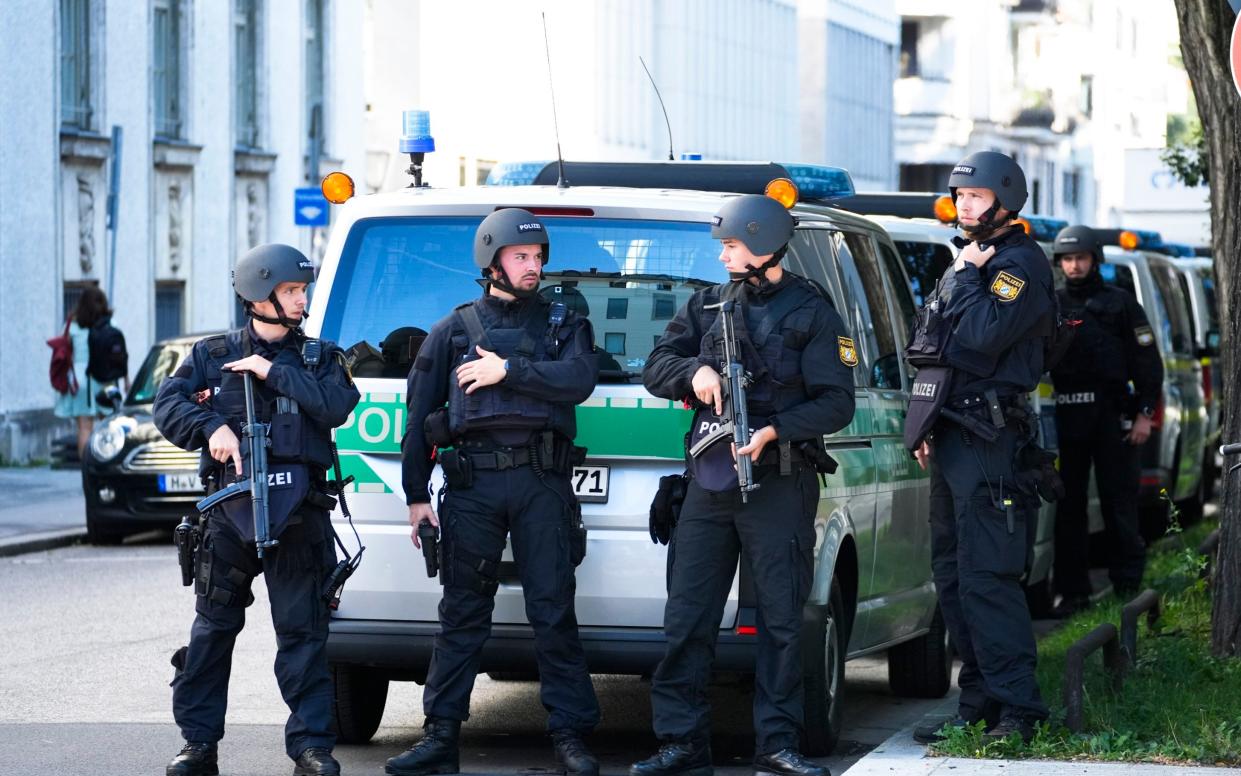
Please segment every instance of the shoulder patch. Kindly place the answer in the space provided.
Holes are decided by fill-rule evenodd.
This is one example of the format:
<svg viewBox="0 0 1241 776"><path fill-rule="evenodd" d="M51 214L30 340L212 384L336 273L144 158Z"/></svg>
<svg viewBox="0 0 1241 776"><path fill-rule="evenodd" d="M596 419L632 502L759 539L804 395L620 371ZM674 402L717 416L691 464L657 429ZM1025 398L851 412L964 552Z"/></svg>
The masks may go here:
<svg viewBox="0 0 1241 776"><path fill-rule="evenodd" d="M1007 272L1001 271L990 286L991 293L1005 303L1017 300L1027 282Z"/></svg>
<svg viewBox="0 0 1241 776"><path fill-rule="evenodd" d="M229 352L226 335L216 335L203 340L203 344L209 356L213 358L219 358L225 356Z"/></svg>
<svg viewBox="0 0 1241 776"><path fill-rule="evenodd" d="M1143 347L1151 346L1154 342L1154 337L1153 332L1150 326L1140 326L1135 329L1135 337L1138 344Z"/></svg>
<svg viewBox="0 0 1241 776"><path fill-rule="evenodd" d="M838 347L839 357L842 363L851 368L857 366L858 360L854 340L848 337L838 336Z"/></svg>

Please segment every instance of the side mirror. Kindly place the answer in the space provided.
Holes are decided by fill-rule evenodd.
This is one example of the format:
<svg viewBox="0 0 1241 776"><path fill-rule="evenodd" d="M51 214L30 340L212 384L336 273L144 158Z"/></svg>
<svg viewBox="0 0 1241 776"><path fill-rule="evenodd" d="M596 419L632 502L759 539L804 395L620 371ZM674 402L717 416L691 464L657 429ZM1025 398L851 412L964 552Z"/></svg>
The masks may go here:
<svg viewBox="0 0 1241 776"><path fill-rule="evenodd" d="M110 385L96 393L96 403L115 411L121 404L123 398L120 390L114 385Z"/></svg>

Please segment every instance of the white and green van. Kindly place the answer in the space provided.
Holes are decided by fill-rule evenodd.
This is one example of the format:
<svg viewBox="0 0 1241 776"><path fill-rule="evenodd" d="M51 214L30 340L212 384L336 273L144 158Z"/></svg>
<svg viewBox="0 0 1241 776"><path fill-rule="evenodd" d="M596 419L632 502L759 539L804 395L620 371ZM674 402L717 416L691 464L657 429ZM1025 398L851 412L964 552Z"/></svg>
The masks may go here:
<svg viewBox="0 0 1241 776"><path fill-rule="evenodd" d="M851 425L825 439L840 468L823 482L817 515L815 581L805 617L806 752L829 752L840 731L845 659L887 651L892 688L902 694L935 697L949 689L951 658L931 579L927 478L901 444L910 381L901 357L914 304L900 259L887 233L870 220L826 206L833 196L853 188L845 170L795 165L687 163L565 164L569 188L541 184L549 174L544 164L499 165L485 187L453 189L411 188L352 199L338 209L316 286L307 332L349 347L364 341L376 349L399 329L426 331L459 304L480 294L470 250L476 226L497 207L520 206L538 214L548 226L552 253L543 288L559 287L592 322L601 359L601 378L591 397L578 408L578 444L589 448L588 458L573 478L589 533L587 557L577 571L577 618L592 673L649 674L662 656L666 550L648 537L648 509L660 476L683 470L683 436L692 414L679 404L650 396L640 382L646 357L668 322L695 289L728 279L709 231L712 216L728 196L762 191L770 178L787 177L799 184L802 201L792 209L799 223L784 265L824 286L857 343L856 413ZM336 435L343 466L356 480L346 495L367 553L332 619L328 649L336 681L337 724L344 742L365 742L378 729L390 680L424 680L438 624L439 586L412 545L401 481L400 443L405 427L406 363L392 363L381 377L355 377L363 399ZM481 669L491 673L530 674L535 670L534 647L515 567L505 562ZM753 672L755 638L754 598L743 561L722 619L715 667L723 672ZM352 537L338 510L334 517L339 534Z"/></svg>

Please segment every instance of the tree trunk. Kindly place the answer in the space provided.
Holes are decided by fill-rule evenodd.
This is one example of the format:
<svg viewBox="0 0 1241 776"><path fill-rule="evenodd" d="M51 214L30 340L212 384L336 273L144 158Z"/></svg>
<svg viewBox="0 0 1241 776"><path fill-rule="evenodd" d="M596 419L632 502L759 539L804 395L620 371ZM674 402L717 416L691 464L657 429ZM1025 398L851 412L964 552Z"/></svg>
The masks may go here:
<svg viewBox="0 0 1241 776"><path fill-rule="evenodd" d="M1214 274L1217 285L1222 340L1220 362L1223 378L1223 442L1241 441L1241 413L1237 412L1241 393L1241 319L1241 281L1236 274L1241 267L1241 219L1236 216L1241 199L1241 97L1233 83L1230 67L1230 39L1236 15L1230 8L1228 0L1175 0L1183 59L1193 89L1209 152L1209 176ZM1220 543L1213 571L1212 649L1217 656L1240 656L1241 651L1241 479L1227 476L1221 487Z"/></svg>

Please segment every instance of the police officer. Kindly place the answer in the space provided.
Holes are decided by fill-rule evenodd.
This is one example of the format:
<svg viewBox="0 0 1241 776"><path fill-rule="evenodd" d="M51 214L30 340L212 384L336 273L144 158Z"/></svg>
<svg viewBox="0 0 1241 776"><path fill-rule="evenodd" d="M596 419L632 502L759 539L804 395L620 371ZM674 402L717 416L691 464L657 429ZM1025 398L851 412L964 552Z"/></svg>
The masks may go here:
<svg viewBox="0 0 1241 776"><path fill-rule="evenodd" d="M1025 396L1038 385L1043 370L1044 348L1056 325L1052 271L1042 250L1014 221L1027 199L1025 174L1013 159L996 151L971 154L954 167L948 182L964 237L957 240L962 252L919 315L909 357L918 368L904 441L931 475L932 565L941 611L962 660L958 725L987 721L988 735L999 739L1017 732L1027 742L1032 736L1034 723L1048 716L1035 679L1036 646L1021 580L1039 503L1027 458L1034 433ZM939 726L915 730L915 737L925 743L937 739Z"/></svg>
<svg viewBox="0 0 1241 776"><path fill-rule="evenodd" d="M1059 442L1060 468L1067 495L1056 505L1054 585L1063 598L1053 613L1065 617L1087 605L1090 596L1087 491L1093 462L1108 542L1110 579L1118 596L1137 592L1144 572L1145 546L1140 533L1136 494L1140 475L1140 449L1150 435L1152 419L1162 391L1163 367L1150 324L1140 304L1130 292L1105 282L1099 269L1105 258L1094 231L1086 226L1068 226L1057 235L1053 251L1066 283L1058 292L1061 311L1067 318L1080 321L1064 358L1051 372L1056 394L1056 420Z"/></svg>
<svg viewBox="0 0 1241 776"><path fill-rule="evenodd" d="M339 774L339 766L331 753L336 738L331 730L333 690L325 653L329 611L322 596L324 584L336 562L328 511L335 504L327 494L326 471L333 463L330 431L344 422L360 398L344 365L343 353L331 342L309 339L299 329L307 301L307 285L314 281L313 265L300 251L287 245L269 244L251 249L238 261L231 280L252 322L243 328L199 341L177 371L161 385L154 406L154 424L169 441L186 450L202 448L200 473L210 492L248 474L252 463L239 446L246 415L243 372L253 375L256 421L272 424L268 462L270 535L280 543L257 558L249 499L233 499L209 513L197 560L196 613L188 646L174 656L173 714L187 744L166 768L169 776L217 774L217 743L223 736L230 668L235 639L243 626L254 577L264 575L277 637L276 678L291 713L285 729L285 746L298 774Z"/></svg>
<svg viewBox="0 0 1241 776"><path fill-rule="evenodd" d="M630 776L702 775L712 773L709 710L706 693L719 625L740 556L749 564L757 598L759 621L754 709L756 741L754 766L757 773L827 776L827 769L804 759L798 750L804 709L800 636L803 609L813 576L814 518L819 495L817 467L830 471L822 437L849 424L854 412L854 349L841 320L818 287L780 266L796 223L784 206L766 196L750 195L729 199L714 217L711 235L723 243L720 258L730 275L730 282L696 292L670 323L648 359L642 378L653 395L695 404L689 446L719 426L727 397L720 379L723 314L707 307L729 299L739 306L734 316L744 367L753 377L747 402L752 438L735 455L751 455L757 488L742 499L734 455L727 440L691 459L691 477L670 546L669 596L665 611L666 654L652 677L653 727L663 745L654 756L630 766Z"/></svg>
<svg viewBox="0 0 1241 776"><path fill-rule="evenodd" d="M568 475L586 452L571 445L576 432L575 406L591 394L598 374L590 321L538 294L542 270L549 258L549 238L544 224L528 211L511 207L493 212L477 227L473 259L482 272L483 297L458 307L433 327L408 374L408 424L403 443L403 480L415 546L421 546L416 529L424 522L440 528L441 631L436 637L423 697L425 718L423 738L405 753L387 760L386 773L404 776L459 772L459 727L469 716L469 702L483 647L489 635L500 559L509 534L535 641L543 704L550 712L548 727L558 760L567 773L596 776L599 764L582 740L599 722L599 709L577 630L574 568L585 554L585 533ZM447 482L438 514L431 506L428 484L436 450Z"/></svg>

